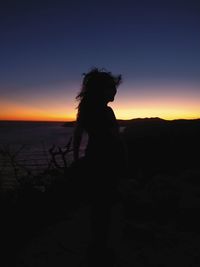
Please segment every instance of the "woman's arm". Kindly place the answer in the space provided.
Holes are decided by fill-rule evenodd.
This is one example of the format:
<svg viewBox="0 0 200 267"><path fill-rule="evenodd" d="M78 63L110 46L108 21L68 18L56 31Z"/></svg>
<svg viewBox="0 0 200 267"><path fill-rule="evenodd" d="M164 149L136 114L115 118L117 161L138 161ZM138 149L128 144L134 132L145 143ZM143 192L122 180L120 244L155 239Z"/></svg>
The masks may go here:
<svg viewBox="0 0 200 267"><path fill-rule="evenodd" d="M75 128L73 136L73 157L74 161L77 161L79 158L79 151L82 138L83 133L83 129L78 122L75 127Z"/></svg>

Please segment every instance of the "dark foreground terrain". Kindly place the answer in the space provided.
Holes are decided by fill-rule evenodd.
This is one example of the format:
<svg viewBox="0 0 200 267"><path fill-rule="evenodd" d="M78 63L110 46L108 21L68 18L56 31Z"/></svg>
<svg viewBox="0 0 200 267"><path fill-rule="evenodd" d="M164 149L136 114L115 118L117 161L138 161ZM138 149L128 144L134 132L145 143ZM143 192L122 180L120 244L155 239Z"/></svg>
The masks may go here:
<svg viewBox="0 0 200 267"><path fill-rule="evenodd" d="M126 126L122 136L127 148L128 158L128 170L118 187L118 196L114 204L113 209L109 245L115 253L115 266L200 266L200 221L199 217L200 203L200 172L199 159L200 143L199 139L200 133L200 120L187 120L167 121L155 118L156 119L139 119L126 122L121 120L120 124ZM42 173L36 177L22 177L16 189L8 192L1 190L1 266L71 266L85 266L83 260L90 238L90 206L85 197L84 179L78 176L74 178L69 168L55 168ZM104 266L109 266L105 262Z"/></svg>

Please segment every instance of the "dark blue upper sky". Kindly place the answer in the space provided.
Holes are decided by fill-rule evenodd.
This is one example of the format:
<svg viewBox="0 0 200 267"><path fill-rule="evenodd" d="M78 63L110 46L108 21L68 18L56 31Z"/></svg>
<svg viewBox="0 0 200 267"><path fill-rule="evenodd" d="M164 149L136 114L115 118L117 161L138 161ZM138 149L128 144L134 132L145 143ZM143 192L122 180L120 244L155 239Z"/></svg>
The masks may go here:
<svg viewBox="0 0 200 267"><path fill-rule="evenodd" d="M44 94L55 96L55 87L58 95L63 94L73 97L75 85L80 85L81 74L93 66L104 67L116 74L121 73L124 78L124 90L131 91L136 84L177 83L190 85L190 90L197 90L200 82L200 2L192 0L188 1L161 1L126 1L104 1L21 1L7 1L1 2L0 15L0 94L5 100L13 99L20 101L37 101L37 95L41 93L41 87Z"/></svg>

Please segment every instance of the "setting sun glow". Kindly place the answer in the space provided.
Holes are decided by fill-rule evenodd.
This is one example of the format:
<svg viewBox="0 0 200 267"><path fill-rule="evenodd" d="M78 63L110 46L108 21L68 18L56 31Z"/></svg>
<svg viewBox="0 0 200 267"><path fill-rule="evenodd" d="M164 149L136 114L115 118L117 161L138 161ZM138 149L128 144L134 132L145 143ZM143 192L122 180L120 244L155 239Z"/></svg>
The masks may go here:
<svg viewBox="0 0 200 267"><path fill-rule="evenodd" d="M200 107L197 95L189 96L187 94L163 95L141 95L133 91L126 95L121 92L116 96L115 101L109 104L113 109L118 120L119 119L128 119L150 117L158 117L169 120L176 119L191 119L200 118ZM77 103L75 100L75 95L71 95L71 97L60 99L56 99L52 96L45 99L35 99L28 104L28 100L26 103L18 101L0 100L1 109L0 120L20 120L43 121L70 121L75 120L77 109L76 110Z"/></svg>

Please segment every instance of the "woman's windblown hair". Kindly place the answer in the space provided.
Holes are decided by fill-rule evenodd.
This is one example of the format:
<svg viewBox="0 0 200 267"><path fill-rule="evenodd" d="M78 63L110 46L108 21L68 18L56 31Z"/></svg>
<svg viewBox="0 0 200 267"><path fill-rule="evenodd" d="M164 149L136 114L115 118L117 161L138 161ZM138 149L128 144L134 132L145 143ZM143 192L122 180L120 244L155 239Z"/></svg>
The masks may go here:
<svg viewBox="0 0 200 267"><path fill-rule="evenodd" d="M99 103L107 90L112 86L118 87L122 81L122 76L120 75L116 75L116 76L104 69L93 68L87 73L83 73L84 77L82 83L81 89L75 99L79 101L78 108L77 119L83 118L85 114Z"/></svg>

